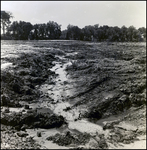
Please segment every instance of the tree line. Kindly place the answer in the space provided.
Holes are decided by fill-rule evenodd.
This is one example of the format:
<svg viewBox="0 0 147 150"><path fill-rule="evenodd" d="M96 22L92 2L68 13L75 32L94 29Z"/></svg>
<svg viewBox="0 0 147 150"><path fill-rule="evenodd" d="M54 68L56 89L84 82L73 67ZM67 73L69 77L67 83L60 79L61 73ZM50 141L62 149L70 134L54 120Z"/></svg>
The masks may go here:
<svg viewBox="0 0 147 150"><path fill-rule="evenodd" d="M68 25L66 30L62 31L61 37L59 38L70 40L76 40L93 41L97 41L101 42L104 41L126 42L134 42L145 41L146 37L146 28L142 27L138 29L137 29L133 26L128 27L128 28L125 26L123 26L120 28L116 26L115 27L111 27L107 25L101 26L99 28L99 24L98 24L91 26L93 25L85 26L84 28L80 29L78 26Z"/></svg>
<svg viewBox="0 0 147 150"><path fill-rule="evenodd" d="M10 38L8 39L21 40L44 40L57 39L74 40L93 41L104 42L102 41L119 42L135 42L146 41L146 29L145 27L141 27L137 29L133 26L128 27L128 29L125 25L120 28L117 26L112 27L107 25L101 26L98 25L100 24L90 25L86 26L82 29L77 26L72 25L68 25L66 30L61 31L61 25L53 21L48 21L47 23L39 24L32 25L30 22L20 21L14 21L11 23L10 19L13 17L11 12L1 11L1 24L3 32L3 36Z"/></svg>
<svg viewBox="0 0 147 150"><path fill-rule="evenodd" d="M42 40L55 39L59 39L61 34L61 25L59 25L55 22L54 21L50 21L45 24L46 23L42 24L37 24L33 25L29 22L22 21L16 22L18 21L14 21L7 30L7 31L6 35L12 37L12 39L19 40L29 40L27 39L32 40Z"/></svg>

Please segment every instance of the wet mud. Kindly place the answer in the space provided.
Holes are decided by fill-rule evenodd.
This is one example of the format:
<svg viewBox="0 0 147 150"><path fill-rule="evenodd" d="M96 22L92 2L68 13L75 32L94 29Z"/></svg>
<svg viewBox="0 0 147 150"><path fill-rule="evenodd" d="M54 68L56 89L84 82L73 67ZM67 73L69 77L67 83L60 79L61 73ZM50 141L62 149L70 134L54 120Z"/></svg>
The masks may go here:
<svg viewBox="0 0 147 150"><path fill-rule="evenodd" d="M46 149L51 148L82 149L111 149L124 148L128 145L137 142L143 142L145 148L144 141L139 138L146 135L145 123L146 113L146 43L116 43L110 44L104 43L93 43L73 41L2 41L1 64L1 122L2 126L1 131L2 136L1 145L3 149L12 148L31 148ZM22 141L18 144L17 140L13 140L14 136L18 141ZM29 138L31 142L26 142ZM24 140L27 144L22 144ZM9 142L6 141L9 136Z"/></svg>

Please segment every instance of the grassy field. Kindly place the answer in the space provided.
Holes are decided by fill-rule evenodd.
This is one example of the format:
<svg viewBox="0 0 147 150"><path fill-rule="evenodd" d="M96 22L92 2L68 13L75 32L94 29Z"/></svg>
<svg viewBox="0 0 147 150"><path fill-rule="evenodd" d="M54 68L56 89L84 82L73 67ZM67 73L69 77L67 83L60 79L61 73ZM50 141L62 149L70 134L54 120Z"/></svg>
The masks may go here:
<svg viewBox="0 0 147 150"><path fill-rule="evenodd" d="M51 145L55 148L92 148L96 149L111 148L125 148L125 144L130 144L140 139L137 137L146 135L145 123L146 114L146 43L118 43L96 42L68 41L18 41L9 41L6 40L1 42L1 106L2 140L1 144L2 148L49 148ZM27 142L32 135L34 137L24 145L21 137L23 136ZM54 135L51 131L55 129ZM13 140L15 136L17 140ZM48 136L45 134L49 132ZM35 143L33 147L32 143Z"/></svg>

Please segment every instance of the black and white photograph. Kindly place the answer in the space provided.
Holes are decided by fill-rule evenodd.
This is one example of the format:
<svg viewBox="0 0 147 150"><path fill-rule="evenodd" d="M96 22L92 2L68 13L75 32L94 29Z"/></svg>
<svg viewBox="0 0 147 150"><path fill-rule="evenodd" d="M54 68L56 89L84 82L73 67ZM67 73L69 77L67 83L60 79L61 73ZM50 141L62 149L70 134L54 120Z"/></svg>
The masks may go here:
<svg viewBox="0 0 147 150"><path fill-rule="evenodd" d="M1 1L1 110L1 121L0 125L1 133L1 149L146 149L146 1Z"/></svg>

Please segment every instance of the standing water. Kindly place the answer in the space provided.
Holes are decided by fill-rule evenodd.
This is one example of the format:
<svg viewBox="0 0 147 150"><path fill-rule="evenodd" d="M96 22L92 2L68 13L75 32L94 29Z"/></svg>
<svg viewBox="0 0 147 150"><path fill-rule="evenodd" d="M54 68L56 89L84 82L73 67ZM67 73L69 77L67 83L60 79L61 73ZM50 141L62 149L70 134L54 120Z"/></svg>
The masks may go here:
<svg viewBox="0 0 147 150"><path fill-rule="evenodd" d="M53 66L50 70L55 72L58 75L55 80L55 85L48 85L46 84L41 86L40 88L41 92L42 90L44 95L45 94L47 93L55 102L54 104L48 103L47 105L55 114L63 116L67 121L68 123L68 128L72 130L77 130L84 133L85 132L92 134L96 134L97 132L102 133L103 133L103 130L101 126L90 122L84 119L81 119L81 117L79 121L80 112L81 114L81 109L76 107L71 109L67 111L64 111L64 109L73 107L72 106L68 101L64 101L64 99L66 99L69 97L73 96L74 92L74 90L72 84L68 84L69 80L72 80L68 78L67 73L65 70L68 65L72 65L70 61L65 62L67 63L62 64L59 62L54 62L55 66ZM72 53L66 55L73 55L78 53L76 52ZM60 59L65 59L64 57L60 57Z"/></svg>

